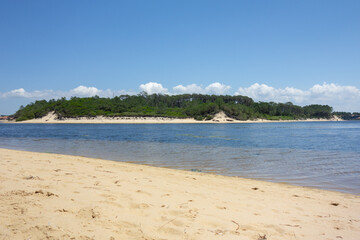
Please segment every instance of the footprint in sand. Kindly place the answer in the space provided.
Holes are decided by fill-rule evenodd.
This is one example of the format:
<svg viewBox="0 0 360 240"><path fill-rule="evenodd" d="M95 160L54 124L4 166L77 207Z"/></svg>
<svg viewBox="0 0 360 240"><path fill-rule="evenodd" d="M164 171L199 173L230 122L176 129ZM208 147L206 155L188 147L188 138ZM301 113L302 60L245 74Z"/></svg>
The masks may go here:
<svg viewBox="0 0 360 240"><path fill-rule="evenodd" d="M173 210L169 210L171 211L168 211L168 215L169 214L173 216L179 216L184 214L184 211Z"/></svg>
<svg viewBox="0 0 360 240"><path fill-rule="evenodd" d="M185 226L184 222L180 221L182 220L174 219L176 220L171 221L171 224L177 227L181 227Z"/></svg>
<svg viewBox="0 0 360 240"><path fill-rule="evenodd" d="M137 190L136 193L139 193L144 194L148 196L152 196L150 193L142 191L143 190Z"/></svg>
<svg viewBox="0 0 360 240"><path fill-rule="evenodd" d="M135 209L146 209L150 207L148 204L144 203L137 204L133 203L131 205L130 203L130 208Z"/></svg>
<svg viewBox="0 0 360 240"><path fill-rule="evenodd" d="M284 229L279 227L276 225L271 224L269 225L265 225L266 228L270 228L274 230L280 234L282 234L286 231Z"/></svg>
<svg viewBox="0 0 360 240"><path fill-rule="evenodd" d="M116 201L117 197L115 195L105 194L100 194L100 196L105 198L110 201Z"/></svg>
<svg viewBox="0 0 360 240"><path fill-rule="evenodd" d="M196 208L192 208L194 209L190 209L188 212L188 214L186 214L186 216L194 219L195 218L196 218L199 213L199 210Z"/></svg>
<svg viewBox="0 0 360 240"><path fill-rule="evenodd" d="M179 235L183 234L183 231L179 230L175 228L169 227L163 227L157 230L160 232L161 232L177 236L181 236Z"/></svg>
<svg viewBox="0 0 360 240"><path fill-rule="evenodd" d="M58 209L54 211L56 212L60 212L65 213L70 211L68 210L67 210L63 208L64 209Z"/></svg>
<svg viewBox="0 0 360 240"><path fill-rule="evenodd" d="M50 192L45 192L41 190L37 190L36 192L35 190L35 194L39 194L49 197L53 196L58 197L60 197L58 195Z"/></svg>
<svg viewBox="0 0 360 240"><path fill-rule="evenodd" d="M83 208L79 210L77 216L81 218L86 218L95 219L100 218L100 213L97 209L96 207L94 208Z"/></svg>
<svg viewBox="0 0 360 240"><path fill-rule="evenodd" d="M34 176L30 175L25 177L22 179L29 180L43 180L38 177L39 176Z"/></svg>
<svg viewBox="0 0 360 240"><path fill-rule="evenodd" d="M225 210L228 209L224 206L216 206L217 209Z"/></svg>

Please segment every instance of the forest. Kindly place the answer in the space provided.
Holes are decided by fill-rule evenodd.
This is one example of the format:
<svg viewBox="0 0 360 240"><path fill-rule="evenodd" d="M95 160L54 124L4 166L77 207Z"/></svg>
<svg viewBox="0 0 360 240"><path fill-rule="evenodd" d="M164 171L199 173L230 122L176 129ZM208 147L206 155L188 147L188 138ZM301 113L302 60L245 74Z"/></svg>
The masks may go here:
<svg viewBox="0 0 360 240"><path fill-rule="evenodd" d="M150 95L143 92L137 95L122 95L111 98L102 98L98 96L84 98L74 97L69 99L63 98L56 100L40 100L21 107L12 117L17 121L22 121L36 118L40 118L46 115L50 112L54 112L58 117L58 119L83 117L107 116L112 117L124 116L133 117L159 117L182 118L194 118L197 120L211 120L217 112L223 111L229 117L239 120L244 120L261 118L271 120L292 120L310 118L331 118L333 114L332 107L325 105L321 105L315 104L302 107L295 105L290 102L285 103L263 102L254 102L251 98L244 96L212 95L193 94L171 95L154 94Z"/></svg>

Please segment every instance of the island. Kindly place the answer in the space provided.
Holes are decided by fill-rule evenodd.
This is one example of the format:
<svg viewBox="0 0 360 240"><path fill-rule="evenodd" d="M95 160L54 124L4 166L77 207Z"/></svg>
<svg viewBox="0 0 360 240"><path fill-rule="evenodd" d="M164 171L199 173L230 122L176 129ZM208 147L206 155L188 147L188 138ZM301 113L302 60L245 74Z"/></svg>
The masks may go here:
<svg viewBox="0 0 360 240"><path fill-rule="evenodd" d="M155 121L180 122L209 121L213 122L262 121L283 121L306 120L324 120L359 119L360 113L333 112L333 107L326 105L315 104L304 106L299 106L289 102L285 103L265 102L256 102L248 96L211 95L193 94L171 95L154 94L150 95L143 92L137 95L122 95L111 98L102 98L98 96L82 98L77 97L46 100L39 100L22 107L15 113L9 117L14 121L19 122L40 119L46 121L53 120L57 121L83 119L104 120L119 119L126 120L130 118L139 120L146 119L152 119Z"/></svg>

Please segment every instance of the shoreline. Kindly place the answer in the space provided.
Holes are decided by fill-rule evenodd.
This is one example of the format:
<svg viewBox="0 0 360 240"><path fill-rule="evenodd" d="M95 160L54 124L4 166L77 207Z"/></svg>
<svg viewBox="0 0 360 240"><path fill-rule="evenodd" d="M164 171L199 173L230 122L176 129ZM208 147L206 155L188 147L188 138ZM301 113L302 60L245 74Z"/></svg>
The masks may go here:
<svg viewBox="0 0 360 240"><path fill-rule="evenodd" d="M213 119L209 120L204 120L200 121L192 118L186 118L182 119L178 118L156 117L104 117L106 116L88 117L68 118L61 120L57 119L57 117L54 113L50 113L42 118L36 119L27 120L19 122L11 121L7 121L7 123L24 123L59 124L210 124L241 123L272 123L295 122L318 122L341 121L345 121L341 119L336 117L329 119L312 119L290 120L268 120L264 119L248 120L238 120L231 118L227 117L224 112L220 112L215 115Z"/></svg>
<svg viewBox="0 0 360 240"><path fill-rule="evenodd" d="M260 239L259 236L265 236L269 239L355 239L360 235L360 196L332 191L303 187L280 183L273 183L257 180L186 171L76 156L11 150L0 148L1 179L0 196L0 235L1 239L56 238L135 239L219 239Z"/></svg>
<svg viewBox="0 0 360 240"><path fill-rule="evenodd" d="M176 171L186 173L191 173L203 175L207 175L228 178L248 181L253 181L263 183L285 185L291 187L322 191L342 194L360 197L360 193L356 193L338 190L332 189L322 188L314 186L304 186L300 184L294 184L290 182L286 181L275 181L270 178L265 179L263 178L248 177L244 176L226 175L214 172L210 172L198 171L194 171L187 169L174 168L166 166L156 166L149 164L143 163L139 163L135 161L124 161L93 157L87 157L89 156L67 154L47 152L41 152L29 150L21 150L8 148L0 147L0 151L5 150L29 153L30 154L41 154L58 155L66 157L75 158L80 158L91 159L95 160L100 161L123 164L127 165L127 164L131 165L135 167L146 167L158 169L162 169L172 171Z"/></svg>
<svg viewBox="0 0 360 240"><path fill-rule="evenodd" d="M292 182L291 180L282 178L281 180L273 177L254 177L243 175L228 175L220 172L212 171L203 171L198 169L186 168L180 168L167 165L168 166L156 165L144 162L140 162L133 160L117 160L109 158L103 158L95 157L84 155L74 155L70 153L51 152L39 150L28 150L20 148L10 148L6 147L0 147L0 152L2 148L3 149L14 151L27 152L32 153L36 153L43 154L41 153L59 155L73 157L81 157L100 160L103 161L108 161L118 163L131 164L137 166L145 166L163 169L167 169L171 170L189 172L194 172L202 174L207 174L211 175L227 177L231 178L251 180L270 183L293 186L296 187L313 189L317 190L348 194L360 197L360 192L356 191L355 193L351 188L343 187L331 188L330 185L324 184L325 185L306 184L299 182Z"/></svg>

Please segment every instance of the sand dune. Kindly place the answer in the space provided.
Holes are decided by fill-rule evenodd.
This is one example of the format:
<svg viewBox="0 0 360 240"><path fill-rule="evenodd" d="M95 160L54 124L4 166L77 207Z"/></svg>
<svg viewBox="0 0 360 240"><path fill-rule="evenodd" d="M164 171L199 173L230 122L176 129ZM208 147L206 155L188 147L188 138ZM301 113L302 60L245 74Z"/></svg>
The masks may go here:
<svg viewBox="0 0 360 240"><path fill-rule="evenodd" d="M108 117L104 116L90 117L66 118L62 119L58 119L56 114L52 112L41 118L28 120L17 123L55 123L74 124L78 123L81 124L85 123L94 124L99 124L103 123L112 124L157 124L180 123L242 123L265 122L296 122L301 121L305 122L310 121L310 122L319 121L343 121L343 120L335 116L331 119L314 119L292 120L280 120L278 121L262 119L249 120L243 121L234 119L227 116L224 112L220 112L215 115L213 119L200 121L196 120L192 118L182 118L152 117Z"/></svg>
<svg viewBox="0 0 360 240"><path fill-rule="evenodd" d="M260 181L139 165L81 157L0 149L0 239L207 239L266 239L270 240L313 239L360 239L360 197L348 194Z"/></svg>

